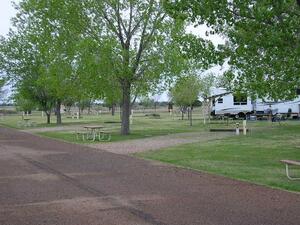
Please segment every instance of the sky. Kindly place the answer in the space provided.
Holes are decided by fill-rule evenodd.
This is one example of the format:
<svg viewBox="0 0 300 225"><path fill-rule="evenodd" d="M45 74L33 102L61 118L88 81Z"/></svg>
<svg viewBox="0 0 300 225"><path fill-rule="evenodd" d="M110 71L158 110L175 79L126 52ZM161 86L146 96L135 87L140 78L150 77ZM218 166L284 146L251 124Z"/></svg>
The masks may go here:
<svg viewBox="0 0 300 225"><path fill-rule="evenodd" d="M0 5L0 35L5 35L8 33L10 26L11 28L11 23L10 19L14 16L16 12L12 5L12 1L10 0L1 0Z"/></svg>
<svg viewBox="0 0 300 225"><path fill-rule="evenodd" d="M10 0L0 0L0 35L5 36L7 35L12 24L11 23L11 19L16 13L16 12L12 4L12 1ZM4 93L6 93L6 97L10 97L9 96L11 93L10 89L12 89L8 86L4 88ZM0 102L1 104L1 100Z"/></svg>

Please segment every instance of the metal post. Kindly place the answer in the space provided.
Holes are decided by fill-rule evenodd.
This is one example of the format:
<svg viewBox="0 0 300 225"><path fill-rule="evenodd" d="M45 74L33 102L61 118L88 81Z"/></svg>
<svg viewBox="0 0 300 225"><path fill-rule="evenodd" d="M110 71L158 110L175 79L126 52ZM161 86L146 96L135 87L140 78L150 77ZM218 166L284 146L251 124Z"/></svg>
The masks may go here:
<svg viewBox="0 0 300 225"><path fill-rule="evenodd" d="M247 131L246 124L246 120L243 120L243 134L246 135Z"/></svg>
<svg viewBox="0 0 300 225"><path fill-rule="evenodd" d="M239 123L236 123L236 135L239 135Z"/></svg>

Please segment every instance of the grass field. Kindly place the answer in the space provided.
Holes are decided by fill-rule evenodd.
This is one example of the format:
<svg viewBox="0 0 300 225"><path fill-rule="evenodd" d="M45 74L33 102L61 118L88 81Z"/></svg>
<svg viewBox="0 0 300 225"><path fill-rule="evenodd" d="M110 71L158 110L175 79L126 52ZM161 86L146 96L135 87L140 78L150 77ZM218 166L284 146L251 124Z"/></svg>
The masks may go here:
<svg viewBox="0 0 300 225"><path fill-rule="evenodd" d="M284 165L278 160L287 159L300 160L300 121L284 123L280 126L277 124L269 127L266 123L260 123L259 126L264 124L264 128L255 130L251 135L245 136L235 136L220 140L203 143L187 144L176 147L165 149L158 151L153 151L136 154L136 156L147 159L156 160L176 165L216 174L228 177L288 190L300 192L300 181L291 181L286 178L285 174ZM300 177L300 167L291 170L294 175Z"/></svg>
<svg viewBox="0 0 300 225"><path fill-rule="evenodd" d="M59 126L61 126L87 124L99 122L99 118L101 121L101 118L105 117L105 114L103 117L92 115L87 115L89 116L84 116L78 120L76 119L67 118L67 116L63 116L62 118L63 124ZM0 124L13 128L20 129L30 129L33 127L28 127L18 126L18 122L22 122L22 115L20 114L12 114L14 115L9 115L0 117ZM36 126L34 127L57 127L55 120L56 120L55 116L51 116L51 124L46 124L46 116L42 117L40 112L35 112L29 116L25 116L25 118L29 118L31 122L35 122Z"/></svg>
<svg viewBox="0 0 300 225"><path fill-rule="evenodd" d="M112 133L112 137L111 141L119 141L131 139L134 139L164 135L175 133L190 132L202 131L210 127L204 125L201 116L202 116L199 109L198 112L194 113L193 126L191 127L187 119L181 120L180 114L170 116L168 112L159 112L161 118L157 118L145 116L145 113L134 113L133 122L131 125L131 134L127 136L120 135L120 119L119 114L112 116L108 113L100 115L84 115L80 120L68 118L64 115L62 119L63 124L58 127L55 123L47 124L45 123L46 117L42 118L40 112L36 112L29 116L30 120L37 125L34 127L30 127L18 126L18 123L23 120L21 115L14 115L6 116L0 119L0 124L10 127L18 129L32 130L33 133L43 136L59 139L70 142L79 143L91 143L91 141L76 140L75 135L76 130L82 130L84 125L103 125L105 129ZM213 127L227 126L226 122L218 121L218 124L212 124ZM236 121L230 121L229 127L234 127Z"/></svg>
<svg viewBox="0 0 300 225"><path fill-rule="evenodd" d="M99 120L95 121L89 121L83 124L99 124L104 125L104 129L110 131L112 135L111 142L143 138L158 136L176 133L190 132L194 132L199 131L206 129L201 121L195 122L194 126L190 127L188 121L184 120L183 121L178 119L174 120L172 118L164 117L160 119L149 118L145 117L138 117L134 118L134 122L131 126L131 131L130 135L126 136L120 135L120 123L112 123L110 116L106 116L108 117L103 117ZM73 131L56 131L38 132L39 135L45 136L53 138L60 139L70 142L81 143L91 143L91 141L76 140L73 129ZM109 123L106 122L109 121Z"/></svg>

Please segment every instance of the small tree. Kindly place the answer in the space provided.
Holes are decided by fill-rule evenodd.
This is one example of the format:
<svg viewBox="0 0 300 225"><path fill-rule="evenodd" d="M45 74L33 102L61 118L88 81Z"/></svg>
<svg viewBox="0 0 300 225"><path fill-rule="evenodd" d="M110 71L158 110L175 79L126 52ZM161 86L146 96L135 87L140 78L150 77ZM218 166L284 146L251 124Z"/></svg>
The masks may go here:
<svg viewBox="0 0 300 225"><path fill-rule="evenodd" d="M193 109L192 105L198 98L201 88L200 82L198 77L194 75L190 75L190 76L183 77L178 80L175 85L171 90L171 96L172 100L175 104L179 106L182 114L182 120L185 111L186 111L187 107L189 112L190 125L192 126L192 109Z"/></svg>
<svg viewBox="0 0 300 225"><path fill-rule="evenodd" d="M30 99L26 99L21 96L22 95L17 94L14 96L15 104L16 106L18 111L22 111L27 114L30 114L33 109L35 109L36 105L35 102L31 101Z"/></svg>

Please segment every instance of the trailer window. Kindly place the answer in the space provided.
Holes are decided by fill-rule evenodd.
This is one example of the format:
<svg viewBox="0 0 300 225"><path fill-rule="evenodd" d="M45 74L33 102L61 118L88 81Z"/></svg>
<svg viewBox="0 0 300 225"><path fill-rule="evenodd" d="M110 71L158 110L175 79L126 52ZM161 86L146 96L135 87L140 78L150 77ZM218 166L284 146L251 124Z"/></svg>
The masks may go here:
<svg viewBox="0 0 300 225"><path fill-rule="evenodd" d="M235 95L234 96L234 105L247 105L247 96L245 95L237 95L239 96Z"/></svg>
<svg viewBox="0 0 300 225"><path fill-rule="evenodd" d="M218 101L218 103L222 104L223 102L223 98L219 98Z"/></svg>

